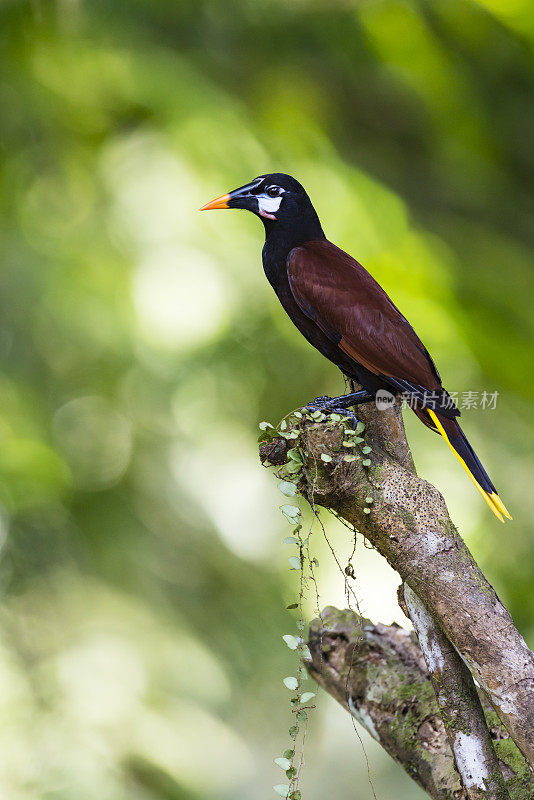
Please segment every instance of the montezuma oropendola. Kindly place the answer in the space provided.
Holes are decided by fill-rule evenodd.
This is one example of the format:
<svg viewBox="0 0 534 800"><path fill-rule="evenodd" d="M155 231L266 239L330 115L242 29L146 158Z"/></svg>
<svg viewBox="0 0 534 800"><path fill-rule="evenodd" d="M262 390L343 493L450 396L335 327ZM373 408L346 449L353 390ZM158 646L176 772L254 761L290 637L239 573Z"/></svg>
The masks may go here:
<svg viewBox="0 0 534 800"><path fill-rule="evenodd" d="M259 216L265 226L265 242L262 253L264 271L287 314L306 339L349 378L362 386L364 390L322 402L325 408L344 408L374 399L379 389L393 393L408 392L413 400L412 408L426 426L441 434L462 464L495 515L503 522L503 514L511 519L494 486L456 420L460 412L442 385L440 375L429 353L409 323L374 279L355 259L326 239L317 214L303 186L288 174L274 173L257 177L249 183L204 205L200 210L227 208L246 209Z"/></svg>

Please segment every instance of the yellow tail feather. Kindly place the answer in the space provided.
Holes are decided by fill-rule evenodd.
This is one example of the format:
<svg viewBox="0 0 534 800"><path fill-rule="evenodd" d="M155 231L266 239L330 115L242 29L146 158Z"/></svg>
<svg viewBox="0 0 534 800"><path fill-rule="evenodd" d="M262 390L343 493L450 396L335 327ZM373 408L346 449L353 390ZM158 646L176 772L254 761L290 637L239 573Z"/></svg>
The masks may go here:
<svg viewBox="0 0 534 800"><path fill-rule="evenodd" d="M512 521L512 517L506 508L500 497L494 492L491 496L492 500L502 513L502 514Z"/></svg>
<svg viewBox="0 0 534 800"><path fill-rule="evenodd" d="M448 437L439 419L433 410L426 408L439 432L471 478L476 487L496 517L503 523L503 515L512 520L512 518L501 499L495 492L491 493L484 491L467 466L464 460L456 451L450 442Z"/></svg>

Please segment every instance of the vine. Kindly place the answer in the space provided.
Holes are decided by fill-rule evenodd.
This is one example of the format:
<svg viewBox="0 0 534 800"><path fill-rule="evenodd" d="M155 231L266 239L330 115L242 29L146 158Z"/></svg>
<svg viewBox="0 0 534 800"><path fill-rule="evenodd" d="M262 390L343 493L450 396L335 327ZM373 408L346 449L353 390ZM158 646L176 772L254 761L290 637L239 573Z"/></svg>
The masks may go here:
<svg viewBox="0 0 534 800"><path fill-rule="evenodd" d="M274 763L285 772L288 783L274 784L273 789L278 795L289 800L301 800L302 793L299 787L299 781L304 763L304 744L307 733L309 713L316 706L308 704L316 696L315 692L303 691L306 674L303 660L311 660L311 655L304 638L306 622L303 606L311 586L314 590L317 615L321 617L318 588L314 570L319 566L317 558L311 554L310 545L314 522L318 515L312 496L310 502L312 513L312 519L308 532L303 536L300 484L306 456L302 446L301 436L304 423L347 424L342 445L345 450L340 460L350 463L360 459L364 467L369 467L371 462L367 455L372 451L361 435L366 427L359 421L351 428L351 418L335 412L328 414L318 410L301 409L290 413L275 427L267 422L260 422L260 443L273 443L274 453L277 446L276 440L284 439L287 443L283 454L284 463L275 470L275 474L279 479L278 488L285 497L298 499L298 505L287 502L280 505L280 511L293 528L292 533L283 540L285 544L296 548L296 553L288 557L289 569L299 573L299 589L297 601L288 605L286 609L298 611L296 624L297 634L286 634L281 637L288 648L296 653L298 659L295 674L284 678L283 683L291 693L290 708L294 720L289 728L290 746L274 759ZM355 578L353 563L356 545L356 533L354 529L354 545L346 567L343 569L326 535L323 523L319 520L323 534L344 579L347 601L350 607L350 594L359 603L348 581ZM320 457L324 465L333 461L332 455L323 452ZM369 513L373 498L369 496L366 500L365 513ZM272 467L267 458L263 464ZM300 750L296 745L300 740Z"/></svg>

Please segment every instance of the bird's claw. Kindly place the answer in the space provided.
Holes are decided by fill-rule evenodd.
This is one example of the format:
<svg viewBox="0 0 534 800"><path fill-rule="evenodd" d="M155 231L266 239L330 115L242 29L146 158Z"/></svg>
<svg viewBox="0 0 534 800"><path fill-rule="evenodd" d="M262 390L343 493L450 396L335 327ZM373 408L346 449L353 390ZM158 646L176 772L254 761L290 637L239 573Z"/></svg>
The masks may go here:
<svg viewBox="0 0 534 800"><path fill-rule="evenodd" d="M309 409L311 411L320 411L329 413L333 412L335 408L335 413L339 412L339 407L335 407L335 403L335 399L328 396L319 396L312 401L306 404L305 409Z"/></svg>
<svg viewBox="0 0 534 800"><path fill-rule="evenodd" d="M351 424L355 429L359 421L355 414L347 408L341 406L337 406L334 399L328 396L322 396L316 398L311 402L306 405L303 409L304 412L309 411L319 411L328 414L339 414L346 422Z"/></svg>

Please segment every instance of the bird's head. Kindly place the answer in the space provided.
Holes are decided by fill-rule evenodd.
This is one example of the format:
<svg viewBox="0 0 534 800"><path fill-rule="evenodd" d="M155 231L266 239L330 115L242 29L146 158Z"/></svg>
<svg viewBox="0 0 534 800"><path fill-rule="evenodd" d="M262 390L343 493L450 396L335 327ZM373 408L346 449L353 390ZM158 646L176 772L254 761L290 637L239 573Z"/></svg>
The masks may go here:
<svg viewBox="0 0 534 800"><path fill-rule="evenodd" d="M313 210L310 199L301 184L291 176L281 173L274 173L266 175L259 176L247 184L213 200L202 207L201 211L214 209L229 208L237 208L251 211L268 223L285 222L295 220Z"/></svg>

